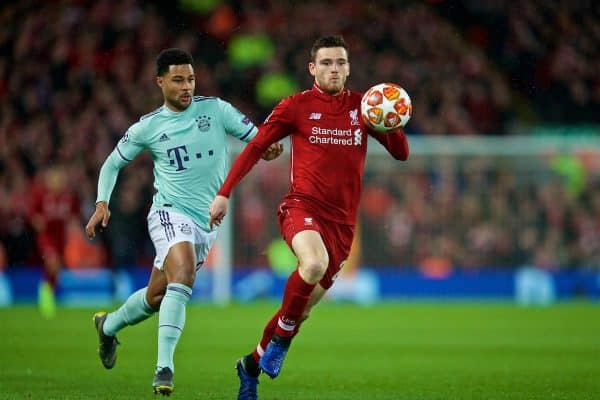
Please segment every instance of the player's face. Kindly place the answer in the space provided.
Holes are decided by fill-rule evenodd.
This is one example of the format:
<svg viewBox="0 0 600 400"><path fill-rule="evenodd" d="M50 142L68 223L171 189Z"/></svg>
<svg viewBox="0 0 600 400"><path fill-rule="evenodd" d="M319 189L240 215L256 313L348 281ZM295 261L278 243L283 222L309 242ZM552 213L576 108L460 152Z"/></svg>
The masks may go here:
<svg viewBox="0 0 600 400"><path fill-rule="evenodd" d="M195 87L195 77L193 67L189 64L182 65L170 65L168 72L161 76L157 76L157 84L161 87L165 102L168 108L174 111L184 111L191 103Z"/></svg>
<svg viewBox="0 0 600 400"><path fill-rule="evenodd" d="M315 61L309 63L309 70L312 76L314 76L316 82L321 89L326 92L334 95L340 93L344 88L346 80L350 72L350 68L346 49L342 47L324 47L317 50L315 57Z"/></svg>

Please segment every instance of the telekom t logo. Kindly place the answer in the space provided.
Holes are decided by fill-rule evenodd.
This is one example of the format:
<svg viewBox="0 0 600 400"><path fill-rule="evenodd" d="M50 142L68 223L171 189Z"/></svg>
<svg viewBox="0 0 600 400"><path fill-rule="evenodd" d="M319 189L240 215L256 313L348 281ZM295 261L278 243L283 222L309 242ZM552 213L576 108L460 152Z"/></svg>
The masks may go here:
<svg viewBox="0 0 600 400"><path fill-rule="evenodd" d="M190 157L198 159L205 157L210 157L215 156L215 149L208 149L201 152L194 152L190 150L191 155L188 152L188 148L184 145L179 146L167 149L167 154L169 161L170 166L175 166L177 167L176 171L182 171L188 169L184 164L190 162Z"/></svg>
<svg viewBox="0 0 600 400"><path fill-rule="evenodd" d="M174 165L177 164L177 168L176 171L181 171L186 169L183 164L184 161L189 161L189 157L187 151L186 146L182 145L177 147L167 149L167 155L170 159L170 165ZM174 158L171 158L171 154L174 154Z"/></svg>

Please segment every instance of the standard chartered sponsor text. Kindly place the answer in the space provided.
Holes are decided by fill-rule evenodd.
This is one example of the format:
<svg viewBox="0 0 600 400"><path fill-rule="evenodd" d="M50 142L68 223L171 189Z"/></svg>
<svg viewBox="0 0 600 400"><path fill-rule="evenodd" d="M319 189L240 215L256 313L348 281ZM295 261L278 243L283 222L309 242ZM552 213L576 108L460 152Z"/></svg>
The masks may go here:
<svg viewBox="0 0 600 400"><path fill-rule="evenodd" d="M312 144L331 144L338 145L351 146L355 144L352 138L342 138L327 136L323 137L315 136L310 136L309 141Z"/></svg>
<svg viewBox="0 0 600 400"><path fill-rule="evenodd" d="M329 129L321 128L313 125L312 130L312 134L315 135L341 136L352 136L352 130L350 129Z"/></svg>
<svg viewBox="0 0 600 400"><path fill-rule="evenodd" d="M312 144L329 144L346 146L350 146L354 145L352 138L353 134L351 129L329 129L313 126L311 132L312 134L309 138L309 142Z"/></svg>

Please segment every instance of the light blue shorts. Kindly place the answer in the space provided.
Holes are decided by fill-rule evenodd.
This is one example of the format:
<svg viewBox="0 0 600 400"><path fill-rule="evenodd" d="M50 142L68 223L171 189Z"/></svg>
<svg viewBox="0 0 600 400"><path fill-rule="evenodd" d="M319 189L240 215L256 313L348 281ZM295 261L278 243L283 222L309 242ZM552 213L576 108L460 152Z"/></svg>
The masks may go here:
<svg viewBox="0 0 600 400"><path fill-rule="evenodd" d="M183 214L162 209L160 210L152 210L147 216L149 234L156 251L156 256L154 260L154 267L162 271L164 262L168 254L169 249L174 245L181 242L191 242L194 246L196 257L196 271L202 266L207 256L210 249L217 237L217 231L207 232L201 228L189 217Z"/></svg>

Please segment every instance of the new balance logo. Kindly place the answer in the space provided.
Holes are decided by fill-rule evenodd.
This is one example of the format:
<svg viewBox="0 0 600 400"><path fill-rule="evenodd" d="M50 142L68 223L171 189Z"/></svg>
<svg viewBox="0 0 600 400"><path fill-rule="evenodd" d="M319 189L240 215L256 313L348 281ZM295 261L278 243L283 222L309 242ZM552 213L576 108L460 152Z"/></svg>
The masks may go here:
<svg viewBox="0 0 600 400"><path fill-rule="evenodd" d="M310 120L320 120L321 118L321 113L311 113L309 117L307 118Z"/></svg>
<svg viewBox="0 0 600 400"><path fill-rule="evenodd" d="M162 142L170 140L170 138L166 135L168 134L164 133L159 137L159 142Z"/></svg>

